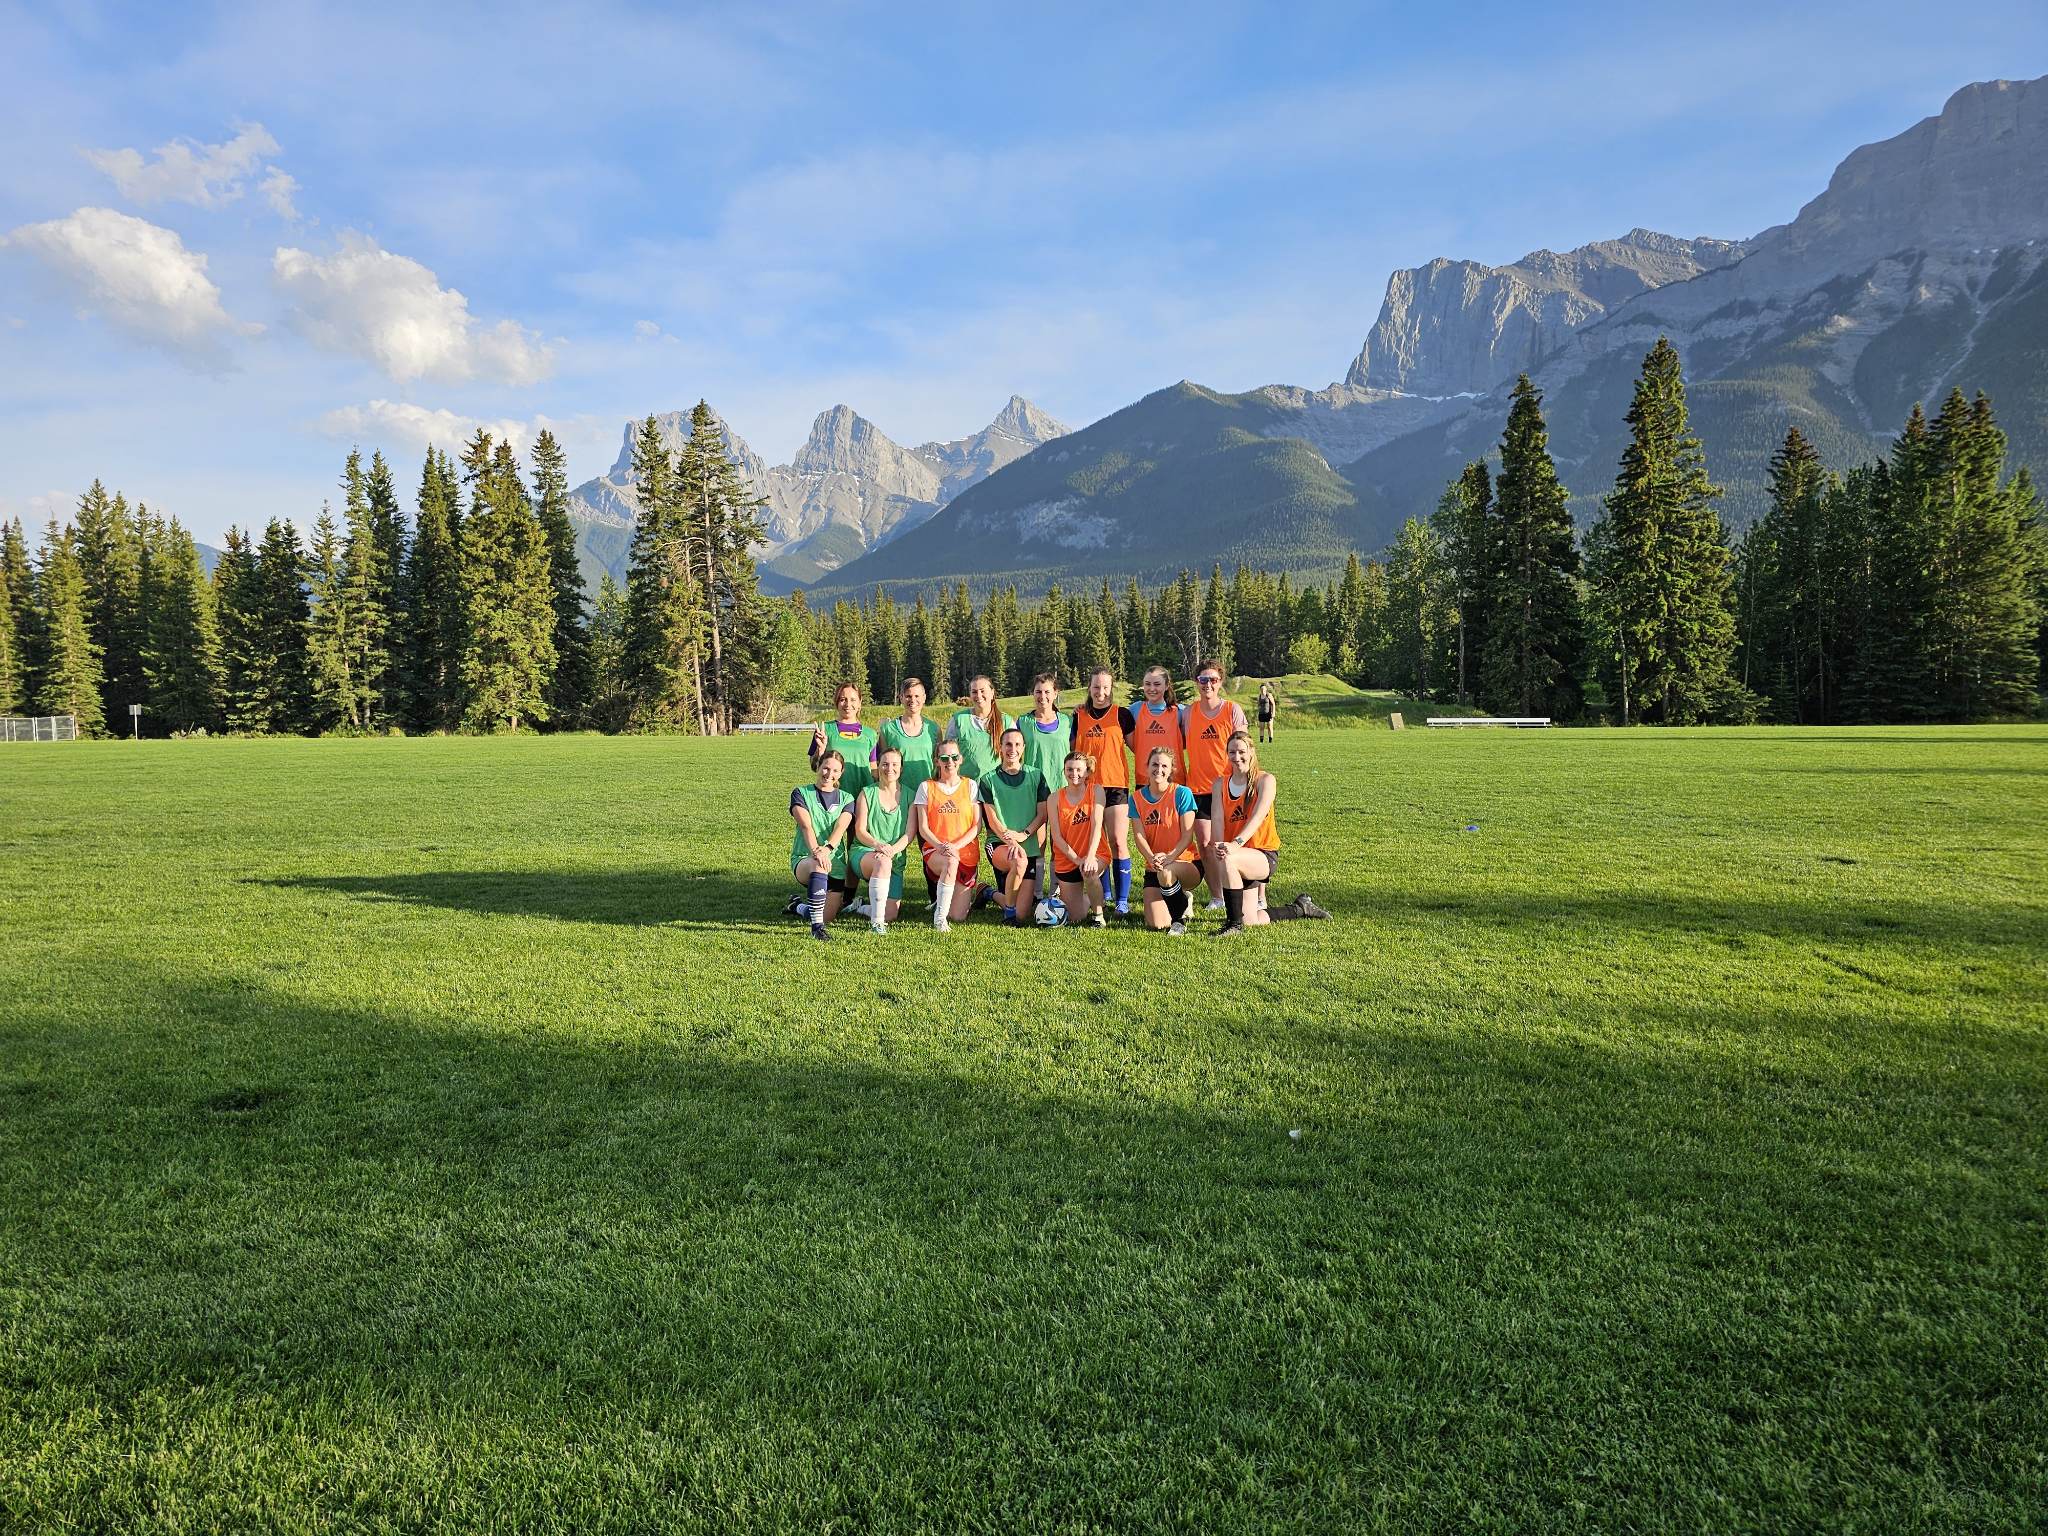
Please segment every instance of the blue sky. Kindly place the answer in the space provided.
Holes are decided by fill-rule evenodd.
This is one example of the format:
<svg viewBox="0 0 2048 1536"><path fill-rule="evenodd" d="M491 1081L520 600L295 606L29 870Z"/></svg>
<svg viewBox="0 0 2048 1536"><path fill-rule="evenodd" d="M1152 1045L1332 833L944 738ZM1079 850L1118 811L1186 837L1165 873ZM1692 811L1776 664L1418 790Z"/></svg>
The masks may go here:
<svg viewBox="0 0 2048 1536"><path fill-rule="evenodd" d="M386 449L409 488L428 437L553 425L578 481L610 466L625 418L707 399L771 462L788 459L817 411L844 401L906 445L975 431L1016 391L1077 426L1183 376L1223 389L1339 379L1375 317L1389 271L1444 255L1499 262L1647 226L1682 235L1745 236L1792 216L1851 148L1905 129L1970 80L2048 73L2048 9L2035 0L1985 0L1931 17L1924 4L1717 5L1170 5L336 6L273 0L253 6L0 5L0 135L0 513L39 522L97 476L217 539L228 523L315 514L351 442Z"/></svg>

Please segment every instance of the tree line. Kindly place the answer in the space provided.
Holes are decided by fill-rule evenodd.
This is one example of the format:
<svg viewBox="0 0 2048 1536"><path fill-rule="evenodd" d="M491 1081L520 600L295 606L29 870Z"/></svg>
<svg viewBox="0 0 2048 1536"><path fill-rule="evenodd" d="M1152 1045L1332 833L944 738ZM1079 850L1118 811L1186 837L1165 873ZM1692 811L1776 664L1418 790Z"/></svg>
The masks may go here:
<svg viewBox="0 0 2048 1536"><path fill-rule="evenodd" d="M1953 392L1930 421L1917 406L1884 460L1833 472L1795 426L1771 462L1769 511L1736 541L1722 524L1700 440L1691 432L1679 354L1662 338L1642 362L1614 488L1582 538L1548 447L1541 397L1524 375L1514 389L1497 460L1468 463L1427 518L1411 518L1377 559L1352 554L1340 580L1321 586L1249 569L1069 593L1056 584L1030 603L1011 585L974 600L966 584L904 604L884 593L813 612L801 594L776 602L759 593L754 557L762 503L742 481L703 402L674 454L649 416L632 452L640 506L623 589L606 576L591 604L577 567L562 450L544 431L523 467L510 444L479 430L457 461L428 449L409 526L382 454L347 456L339 520L324 506L306 546L290 523L273 518L259 539L234 528L210 580L188 532L94 483L66 526L52 521L33 564L18 519L0 532L0 712L73 713L86 734L116 729L137 701L151 731L346 732L581 728L724 733L745 716L824 705L842 680L889 699L911 675L950 698L984 672L1008 695L1047 672L1072 685L1100 663L1127 679L1158 663L1184 679L1207 656L1240 673L1333 672L1357 684L1476 704L1490 712L1637 723L1768 720L1804 723L1972 720L2032 712L2048 677L2048 521L2026 468L2005 476L2006 444L1987 399Z"/></svg>

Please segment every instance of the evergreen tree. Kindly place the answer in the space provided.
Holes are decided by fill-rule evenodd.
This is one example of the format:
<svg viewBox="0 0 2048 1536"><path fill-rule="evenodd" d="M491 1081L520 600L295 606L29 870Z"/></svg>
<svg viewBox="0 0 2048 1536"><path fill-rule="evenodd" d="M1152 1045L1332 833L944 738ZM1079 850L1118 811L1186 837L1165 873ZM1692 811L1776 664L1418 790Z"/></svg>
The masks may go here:
<svg viewBox="0 0 2048 1536"><path fill-rule="evenodd" d="M488 467L476 477L460 551L466 638L461 674L465 703L465 724L475 730L519 729L522 720L545 722L549 717L548 692L556 657L554 639L556 615L547 541L527 496L516 459L508 442L490 443L480 431Z"/></svg>
<svg viewBox="0 0 2048 1536"><path fill-rule="evenodd" d="M1233 672L1232 617L1219 563L1212 566L1212 573L1202 604L1203 625L1202 654L1196 658L1198 664L1205 656L1220 662L1226 675Z"/></svg>
<svg viewBox="0 0 2048 1536"><path fill-rule="evenodd" d="M760 514L766 502L744 484L729 453L714 413L701 399L691 413L691 433L678 455L675 478L679 530L684 543L686 565L701 594L703 630L708 643L708 706L702 714L702 727L717 734L730 730L747 704L765 667L767 608L759 602L757 570L750 551L765 535Z"/></svg>
<svg viewBox="0 0 2048 1536"><path fill-rule="evenodd" d="M548 698L550 718L559 729L583 724L592 685L590 642L585 616L585 589L568 512L569 492L565 454L551 432L545 429L537 436L532 453L534 509L547 545L555 625L553 633L556 661Z"/></svg>
<svg viewBox="0 0 2048 1536"><path fill-rule="evenodd" d="M609 573L602 575L589 629L591 681L587 722L602 731L615 732L625 729L630 722L631 700L625 684L624 669L626 626L626 599ZM790 697L801 699L802 693Z"/></svg>
<svg viewBox="0 0 2048 1536"><path fill-rule="evenodd" d="M263 729L275 733L305 733L315 728L312 678L310 605L305 583L306 557L294 527L279 519L270 519L257 557L259 622L251 685Z"/></svg>
<svg viewBox="0 0 2048 1536"><path fill-rule="evenodd" d="M1725 534L1713 504L1721 491L1709 481L1700 441L1691 433L1680 359L1666 338L1660 338L1642 365L1628 417L1631 439L1603 514L1602 608L1608 616L1609 647L1601 659L1607 693L1620 701L1624 724L1633 719L1672 724L1745 716L1751 704L1731 673L1735 633L1733 580Z"/></svg>
<svg viewBox="0 0 2048 1536"><path fill-rule="evenodd" d="M381 714L384 699L396 691L390 644L390 614L384 601L394 582L384 563L385 552L358 451L352 451L345 464L343 541L338 599L343 608L334 621L347 649L344 671L348 693L339 701L343 718L351 730L381 729L389 720Z"/></svg>
<svg viewBox="0 0 2048 1536"><path fill-rule="evenodd" d="M1770 506L1743 538L1738 569L1744 684L1771 698L1774 718L1809 725L1831 720L1838 703L1839 679L1834 673L1837 589L1833 576L1827 512L1830 483L1818 452L1794 425L1769 465Z"/></svg>
<svg viewBox="0 0 2048 1536"><path fill-rule="evenodd" d="M379 451L373 453L364 488L369 511L369 527L376 554L375 582L371 593L375 609L384 617L383 660L375 709L377 717L388 724L406 719L408 700L407 647L411 632L411 596L407 562L408 544L404 519L389 465Z"/></svg>
<svg viewBox="0 0 2048 1536"><path fill-rule="evenodd" d="M79 736L103 735L106 721L102 711L100 652L90 633L83 580L69 528L60 528L53 517L46 532L36 584L37 624L43 647L35 711L43 715L74 715Z"/></svg>
<svg viewBox="0 0 2048 1536"><path fill-rule="evenodd" d="M1488 654L1487 621L1489 598L1505 577L1505 552L1495 507L1492 480L1484 461L1469 462L1459 477L1447 487L1433 518L1450 572L1456 616L1457 654L1456 698L1465 703L1471 699L1482 659Z"/></svg>
<svg viewBox="0 0 2048 1536"><path fill-rule="evenodd" d="M306 627L310 725L317 731L360 727L361 684L349 671L357 649L352 640L343 548L329 505L323 503L305 565L310 608Z"/></svg>
<svg viewBox="0 0 2048 1536"><path fill-rule="evenodd" d="M1124 646L1124 662L1118 676L1127 682L1141 674L1144 669L1158 660L1150 625L1150 613L1136 578L1128 579L1124 600L1123 624Z"/></svg>
<svg viewBox="0 0 2048 1536"><path fill-rule="evenodd" d="M1106 576L1102 581L1096 602L1098 622L1104 637L1105 652L1087 665L1107 665L1115 677L1125 677L1127 665L1127 646L1123 613L1119 608L1109 581Z"/></svg>
<svg viewBox="0 0 2048 1536"><path fill-rule="evenodd" d="M0 596L0 716L23 713L26 697L26 671L16 627L12 604Z"/></svg>
<svg viewBox="0 0 2048 1536"><path fill-rule="evenodd" d="M414 536L407 551L403 688L405 720L415 731L452 731L460 727L463 710L460 667L467 632L460 569L461 490L452 463L443 450L428 448L417 498Z"/></svg>
<svg viewBox="0 0 2048 1536"><path fill-rule="evenodd" d="M2037 620L2035 642L2038 665L2036 689L2048 697L2048 511L2035 487L2028 467L2022 466L2014 477L2010 490L2022 524L2031 575L2031 587Z"/></svg>
<svg viewBox="0 0 2048 1536"><path fill-rule="evenodd" d="M879 701L899 698L904 676L916 675L929 680L929 672L913 672L908 665L914 618L906 614L887 592L877 589L868 627L867 672L874 682ZM924 610L921 594L916 608Z"/></svg>
<svg viewBox="0 0 2048 1536"><path fill-rule="evenodd" d="M636 436L631 463L641 506L629 550L624 676L632 704L632 724L644 730L704 729L706 705L703 665L706 620L702 593L693 571L682 519L675 469L661 441L658 421L650 413Z"/></svg>
<svg viewBox="0 0 2048 1536"><path fill-rule="evenodd" d="M173 518L152 541L152 603L145 660L149 713L169 731L216 730L220 728L222 694L220 648L212 588L191 535Z"/></svg>
<svg viewBox="0 0 2048 1536"><path fill-rule="evenodd" d="M1429 523L1412 517L1405 522L1389 552L1387 682L1394 688L1429 698L1451 681L1449 662L1453 640L1451 578L1438 536Z"/></svg>
<svg viewBox="0 0 2048 1536"><path fill-rule="evenodd" d="M1006 696L1014 692L1023 644L1023 620L1015 586L1008 586L991 594L983 612L978 632L978 654L972 661L956 653L951 658L955 685L949 697L964 697L969 678L977 672L986 672L992 679L999 695ZM969 637L977 635L970 611L964 629ZM959 592L964 601L964 584Z"/></svg>
<svg viewBox="0 0 2048 1536"><path fill-rule="evenodd" d="M213 574L214 606L219 634L222 722L228 730L258 733L269 728L261 689L265 662L264 652L262 588L256 554L248 536L232 525L226 533L226 546Z"/></svg>
<svg viewBox="0 0 2048 1536"><path fill-rule="evenodd" d="M815 668L807 612L801 594L792 594L783 603L778 604L769 646L771 661L766 693L770 700L781 706L804 704L812 697L815 687Z"/></svg>
<svg viewBox="0 0 2048 1536"><path fill-rule="evenodd" d="M109 495L97 479L80 498L75 512L73 543L84 589L88 627L102 655L102 714L109 721L126 722L130 704L147 701L147 687L143 663L147 618L142 587L143 531L121 494Z"/></svg>
<svg viewBox="0 0 2048 1536"><path fill-rule="evenodd" d="M1583 705L1580 677L1584 660L1584 628L1578 592L1579 561L1566 494L1549 453L1540 395L1524 374L1516 384L1501 447L1501 469L1489 519L1475 535L1469 525L1484 514L1454 504L1445 521L1460 526L1460 542L1477 541L1480 552L1465 556L1482 568L1472 581L1481 594L1484 635L1479 694L1489 708L1528 716L1577 717ZM1460 577L1446 556L1451 603L1456 604ZM1457 501L1478 497L1461 476Z"/></svg>
<svg viewBox="0 0 2048 1536"><path fill-rule="evenodd" d="M41 654L34 575L21 522L18 517L0 525L0 593L0 599L9 609L20 677L19 690L23 710L36 695Z"/></svg>
<svg viewBox="0 0 2048 1536"><path fill-rule="evenodd" d="M1946 719L1970 721L2031 712L2038 701L2038 613L2033 594L2034 573L2028 539L2029 506L2003 478L2007 439L1996 423L1989 399L1980 392L1970 403L1955 389L1944 404L1931 431L1937 476L1932 499L1938 533L1935 603L1928 629L1935 643L1936 684Z"/></svg>

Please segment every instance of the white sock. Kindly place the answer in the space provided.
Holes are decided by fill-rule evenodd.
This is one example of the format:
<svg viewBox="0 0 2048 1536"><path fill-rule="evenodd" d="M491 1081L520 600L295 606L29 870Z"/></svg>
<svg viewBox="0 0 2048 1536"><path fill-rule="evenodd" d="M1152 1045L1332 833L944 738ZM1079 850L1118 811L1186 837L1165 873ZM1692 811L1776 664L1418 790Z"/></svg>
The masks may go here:
<svg viewBox="0 0 2048 1536"><path fill-rule="evenodd" d="M891 871L870 877L869 885L870 915L871 923L877 927L885 926L887 901L891 880Z"/></svg>
<svg viewBox="0 0 2048 1536"><path fill-rule="evenodd" d="M953 879L948 878L937 881L934 905L934 925L950 922L950 910L953 900L955 883Z"/></svg>

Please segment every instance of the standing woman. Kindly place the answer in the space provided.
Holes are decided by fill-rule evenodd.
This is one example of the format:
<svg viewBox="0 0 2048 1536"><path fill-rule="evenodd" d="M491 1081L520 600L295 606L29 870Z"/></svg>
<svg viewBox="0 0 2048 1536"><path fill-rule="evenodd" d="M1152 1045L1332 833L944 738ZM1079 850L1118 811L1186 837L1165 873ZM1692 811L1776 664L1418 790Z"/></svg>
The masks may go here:
<svg viewBox="0 0 2048 1536"><path fill-rule="evenodd" d="M1155 748L1148 761L1148 783L1138 788L1132 798L1133 815L1139 826L1139 843L1146 864L1143 884L1144 918L1147 928L1179 935L1186 933L1185 920L1191 899L1187 886L1201 877L1193 856L1195 802L1188 787L1171 782L1172 756L1166 747Z"/></svg>
<svg viewBox="0 0 2048 1536"><path fill-rule="evenodd" d="M1127 746L1136 723L1132 710L1113 701L1114 675L1108 666L1097 667L1089 678L1088 696L1073 715L1073 750L1090 759L1092 785L1101 791L1108 837L1114 848L1114 868L1104 868L1104 899L1113 900L1119 914L1128 914L1131 868L1129 832L1131 769Z"/></svg>
<svg viewBox="0 0 2048 1536"><path fill-rule="evenodd" d="M1257 704L1257 714L1260 742L1269 743L1273 742L1277 711L1277 697L1271 682L1261 682Z"/></svg>
<svg viewBox="0 0 2048 1536"><path fill-rule="evenodd" d="M878 751L894 748L900 752L902 765L901 782L905 792L913 796L918 786L931 776L933 760L941 735L937 722L925 718L923 712L927 698L926 686L919 678L905 679L900 694L902 713L899 718L884 722L878 734Z"/></svg>
<svg viewBox="0 0 2048 1536"><path fill-rule="evenodd" d="M979 859L979 789L975 781L961 776L962 750L956 742L944 742L934 757L934 775L918 788L913 799L914 821L922 846L925 867L934 884L933 926L940 934L949 931L951 921L963 919L971 908Z"/></svg>
<svg viewBox="0 0 2048 1536"><path fill-rule="evenodd" d="M835 692L835 721L815 726L809 746L809 759L814 766L828 749L839 752L845 764L841 787L851 796L873 781L871 769L877 744L876 733L861 721L861 688L849 681L839 685Z"/></svg>
<svg viewBox="0 0 2048 1536"><path fill-rule="evenodd" d="M1024 734L1024 764L1038 771L1049 792L1063 781L1064 760L1072 747L1073 718L1057 708L1058 683L1053 673L1041 673L1033 680L1033 712L1017 720L1016 726Z"/></svg>
<svg viewBox="0 0 2048 1536"><path fill-rule="evenodd" d="M1048 785L1038 770L1025 762L1025 739L1022 728L1011 726L1001 734L999 766L980 781L981 801L991 834L990 859L999 876L1006 923L1028 922L1037 894L1041 830L1047 817Z"/></svg>
<svg viewBox="0 0 2048 1536"><path fill-rule="evenodd" d="M1219 783L1231 771L1226 746L1231 735L1248 730L1243 708L1223 696L1225 679L1221 663L1207 658L1196 669L1197 699L1186 707L1184 724L1187 758L1187 782L1197 797L1196 837L1211 897L1208 905L1211 910L1225 909L1220 870L1212 853Z"/></svg>
<svg viewBox="0 0 2048 1536"><path fill-rule="evenodd" d="M1226 749L1231 770L1218 785L1221 836L1213 847L1213 860L1222 880L1228 917L1219 935L1235 934L1270 921L1265 902L1266 886L1276 872L1280 846L1274 812L1277 790L1275 775L1261 770L1250 733L1240 730L1229 736ZM1309 899L1298 896L1296 907Z"/></svg>
<svg viewBox="0 0 2048 1536"><path fill-rule="evenodd" d="M885 743L880 749L875 768L875 782L862 790L855 800L854 834L859 845L867 851L861 854L857 873L869 881L870 928L880 935L899 914L907 847L912 839L909 794L902 783L903 757L900 748Z"/></svg>
<svg viewBox="0 0 2048 1536"><path fill-rule="evenodd" d="M1165 667L1156 665L1147 669L1141 680L1141 698L1132 705L1133 725L1130 734L1130 743L1136 763L1148 765L1154 751L1164 749L1169 755L1172 782L1185 783L1184 711L1174 700L1170 677Z"/></svg>
<svg viewBox="0 0 2048 1536"><path fill-rule="evenodd" d="M995 688L990 678L984 674L972 678L969 689L970 708L955 711L946 729L944 739L958 744L962 750L961 774L971 782L977 782L996 766L1001 733L1014 722L997 707Z"/></svg>
<svg viewBox="0 0 2048 1536"><path fill-rule="evenodd" d="M1089 782L1093 762L1087 754L1077 749L1067 755L1063 767L1065 782L1048 806L1048 853L1061 899L1068 909L1070 922L1086 912L1095 928L1107 926L1100 882L1108 846L1104 830L1104 792Z"/></svg>
<svg viewBox="0 0 2048 1536"><path fill-rule="evenodd" d="M790 799L790 813L796 825L790 860L794 880L808 892L808 913L813 937L822 941L829 937L826 925L838 913L842 900L839 886L848 870L844 843L852 816L851 798L839 787L845 761L837 750L827 749L816 759L814 784L793 789Z"/></svg>

